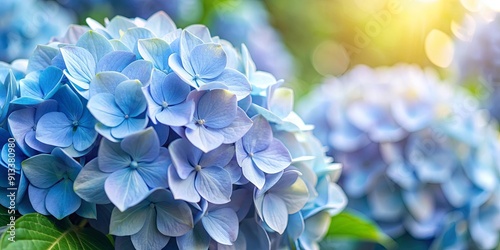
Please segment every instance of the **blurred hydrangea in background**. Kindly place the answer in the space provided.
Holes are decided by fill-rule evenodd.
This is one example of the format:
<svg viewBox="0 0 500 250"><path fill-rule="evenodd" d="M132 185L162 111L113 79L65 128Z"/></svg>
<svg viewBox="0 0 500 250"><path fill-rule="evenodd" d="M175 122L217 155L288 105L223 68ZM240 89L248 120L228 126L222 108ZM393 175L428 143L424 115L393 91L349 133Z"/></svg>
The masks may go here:
<svg viewBox="0 0 500 250"><path fill-rule="evenodd" d="M307 121L315 126L314 134L330 147L329 155L342 162L344 169L340 182L349 197L349 207L360 211L374 219L387 234L397 237L407 234L437 249L491 249L497 246L500 229L500 158L499 137L494 124L488 123L488 112L479 108L478 103L463 90L442 82L432 69L421 70L418 66L401 64L396 66L372 69L366 66L357 66L341 77L328 79L301 102L301 112Z"/></svg>
<svg viewBox="0 0 500 250"><path fill-rule="evenodd" d="M6 0L1 2L0 9L0 61L10 62L16 59L27 58L33 51L38 44L45 44L53 37L62 36L68 25L75 22L75 18L71 11L63 8L54 2L46 2L39 0L28 0L24 1L10 0Z"/></svg>

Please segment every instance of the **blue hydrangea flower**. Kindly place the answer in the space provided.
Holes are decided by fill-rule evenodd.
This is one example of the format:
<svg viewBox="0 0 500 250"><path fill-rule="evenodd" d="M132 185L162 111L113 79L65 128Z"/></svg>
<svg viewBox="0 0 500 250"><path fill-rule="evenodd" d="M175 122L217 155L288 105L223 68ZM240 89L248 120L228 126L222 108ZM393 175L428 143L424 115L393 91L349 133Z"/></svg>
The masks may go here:
<svg viewBox="0 0 500 250"><path fill-rule="evenodd" d="M153 123L159 122L166 125L175 126L183 126L193 120L194 110L195 106L192 100L187 101L186 99L191 90L189 86L184 83L178 76L173 73L167 74L155 69L153 72L151 83L145 92L148 103L148 114Z"/></svg>
<svg viewBox="0 0 500 250"><path fill-rule="evenodd" d="M454 246L461 248L494 248L498 243L500 228L492 226L499 217L493 213L485 212L477 216L478 211L490 211L497 208L500 183L497 133L488 122L488 114L479 110L477 102L461 91L440 83L436 75L428 70L424 71L413 66L399 65L390 68L371 69L365 66L358 66L340 78L329 80L315 91L304 103L306 112L327 107L327 112L307 115L306 119L318 128L317 135L330 145L329 153L345 165L341 183L349 196L350 207L360 211L374 219L386 233L394 237L408 234L415 239L422 240L439 247ZM330 97L328 93L335 93L335 98ZM489 240L482 240L487 234ZM307 105L307 100L314 104Z"/></svg>
<svg viewBox="0 0 500 250"><path fill-rule="evenodd" d="M268 176L265 186L260 190L256 190L254 194L254 199L256 210L260 218L272 229L281 234L284 232L288 223L288 215L296 213L301 210L309 199L309 194L306 184L299 178L300 172L291 170L289 170L279 174Z"/></svg>
<svg viewBox="0 0 500 250"><path fill-rule="evenodd" d="M184 235L193 228L193 217L190 208L186 202L174 199L171 193L165 189L159 188L150 191L148 196L142 201L136 205L124 211L120 211L118 208L114 208L111 216L110 233L117 236L130 236L131 241L135 249L162 249L167 245L171 237L176 237Z"/></svg>
<svg viewBox="0 0 500 250"><path fill-rule="evenodd" d="M95 124L95 120L87 109L85 109L82 103L76 94L70 89L68 85L64 85L55 94L52 98L58 102L58 108L57 112L49 112L41 116L36 126L36 139L45 144L53 146L66 148L71 147L76 151L76 155L81 155L91 148L97 137L97 133L94 129Z"/></svg>
<svg viewBox="0 0 500 250"><path fill-rule="evenodd" d="M27 159L22 162L22 167L26 177L31 182L28 189L31 203L36 211L43 214L52 215L59 220L75 212L81 214L90 213L86 209L91 209L90 214L95 215L95 206L85 204L77 194L73 191L73 183L81 169L81 165L72 158L60 148L55 148L51 154L40 154ZM64 203L64 206L59 205Z"/></svg>
<svg viewBox="0 0 500 250"><path fill-rule="evenodd" d="M234 146L223 145L205 154L200 150L184 139L178 139L170 144L169 149L172 160L172 166L169 170L169 186L176 199L182 199L191 202L199 202L201 198L215 204L223 204L229 202L232 189L231 176L224 168L230 162L234 155Z"/></svg>
<svg viewBox="0 0 500 250"><path fill-rule="evenodd" d="M101 201L105 198L101 195L94 197L94 194L103 188L108 198L120 211L124 211L142 201L148 194L149 190L159 187L167 187L167 173L170 162L170 157L166 148L160 147L159 140L156 133L153 128L149 128L140 132L128 136L119 143L114 143L107 140L102 140L99 150L97 161L90 162L83 168L82 173L76 180L75 189L77 193L87 201L91 201L95 199ZM89 178L98 178L92 182L86 181Z"/></svg>
<svg viewBox="0 0 500 250"><path fill-rule="evenodd" d="M59 69L55 67L51 66L43 70L31 72L24 78L20 82L20 97L12 101L13 104L28 105L34 105L39 104L52 97L59 89L61 81L63 77L63 72Z"/></svg>
<svg viewBox="0 0 500 250"><path fill-rule="evenodd" d="M8 122L9 128L18 145L25 155L32 156L38 152L45 153L50 153L54 147L53 145L48 145L39 141L36 137L37 124L42 116L51 112L57 112L58 103L54 100L47 100L35 106L17 110L11 113L8 118Z"/></svg>
<svg viewBox="0 0 500 250"><path fill-rule="evenodd" d="M130 19L118 16L102 24L87 18L88 27L71 26L65 35L46 45L38 45L28 61L20 61L12 65L0 65L0 79L10 74L12 97L6 104L4 126L10 130L0 135L17 139L21 158L28 156L27 179L20 184L20 190L28 186L28 179L33 181L19 204L25 202L45 214L56 214L60 217L74 213L91 219L91 226L115 237L115 246L120 249L207 248L261 249L276 248L314 248L324 235L331 216L341 211L346 203L345 195L336 183L341 168L325 156L322 146L311 135L312 126L307 126L293 110L293 92L270 74L259 70L243 44L241 53L228 42L212 36L204 25L192 25L180 30L165 13L160 12L145 20L140 18ZM50 190L64 181L64 192L75 192L66 208L52 203L48 209ZM60 159L71 168L46 177L35 173L47 164L56 169ZM16 174L22 179L25 167L18 167ZM17 80L22 81L21 99L18 94ZM7 157L4 145L2 161ZM71 172L65 180L63 172ZM64 156L56 156L64 150Z"/></svg>
<svg viewBox="0 0 500 250"><path fill-rule="evenodd" d="M268 121L259 115L252 118L253 121L253 125L243 138L236 143L236 156L239 164L242 168L243 175L251 182L260 189L262 189L266 180L265 174L276 174L283 170L291 164L291 158L289 152L281 142L273 137L272 129Z"/></svg>
<svg viewBox="0 0 500 250"><path fill-rule="evenodd" d="M148 120L146 115L147 103L146 98L142 91L142 86L140 82L136 80L125 80L117 84L114 90L110 86L109 78L106 82L111 90L110 92L99 93L92 96L87 105L89 111L99 122L96 128L106 138L115 142L133 133L141 131L146 127ZM119 80L114 82L119 82Z"/></svg>
<svg viewBox="0 0 500 250"><path fill-rule="evenodd" d="M180 55L176 53L172 54L169 59L169 63L173 71L188 84L197 89L226 88L235 94L239 100L247 96L251 92L251 87L246 77L239 72L233 69L226 68L227 61L227 57L221 45L214 43L204 43L204 41L186 30L181 34L180 41ZM208 68L206 62L211 62Z"/></svg>
<svg viewBox="0 0 500 250"><path fill-rule="evenodd" d="M194 101L196 106L192 121L186 125L185 134L186 138L194 145L205 152L213 150L223 144L233 143L240 139L252 126L252 122L241 108L237 106L236 96L229 91L216 89L211 91L194 91L188 96L188 100Z"/></svg>

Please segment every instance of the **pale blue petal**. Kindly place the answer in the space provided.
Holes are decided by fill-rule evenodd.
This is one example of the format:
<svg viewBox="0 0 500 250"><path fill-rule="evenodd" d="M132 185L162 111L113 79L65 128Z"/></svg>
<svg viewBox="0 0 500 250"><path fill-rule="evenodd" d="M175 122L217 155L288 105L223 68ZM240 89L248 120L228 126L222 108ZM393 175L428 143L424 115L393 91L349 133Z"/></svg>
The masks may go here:
<svg viewBox="0 0 500 250"><path fill-rule="evenodd" d="M126 51L114 51L109 53L104 56L98 61L97 66L96 73L108 71L120 72L124 69L130 64L134 61L136 60L136 55L133 53Z"/></svg>
<svg viewBox="0 0 500 250"><path fill-rule="evenodd" d="M257 223L255 219L251 218L251 219L244 219L240 225L240 233L244 233L247 244L247 249L271 249L270 239L266 231L262 226Z"/></svg>
<svg viewBox="0 0 500 250"><path fill-rule="evenodd" d="M189 74L194 75L194 72L190 62L190 55L192 50L197 46L203 44L203 41L198 38L187 30L183 30L180 37L180 43L179 47L180 51L179 65L182 65L182 69L183 67Z"/></svg>
<svg viewBox="0 0 500 250"><path fill-rule="evenodd" d="M195 110L195 103L192 101L186 101L186 102L178 104L174 106L170 106L164 109L160 112L156 114L155 118L160 122L166 125L175 126L182 126L188 124L193 119L193 115Z"/></svg>
<svg viewBox="0 0 500 250"><path fill-rule="evenodd" d="M221 45L217 44L202 44L193 48L190 54L190 62L193 68L194 74L201 78L207 79L211 79L216 77L220 75L226 66L227 60L226 55Z"/></svg>
<svg viewBox="0 0 500 250"><path fill-rule="evenodd" d="M186 27L185 30L188 31L196 37L203 41L205 43L211 43L212 41L212 39L210 33L208 29L205 25L199 24L194 24Z"/></svg>
<svg viewBox="0 0 500 250"><path fill-rule="evenodd" d="M198 165L202 155L202 151L196 148L185 139L178 139L174 141L169 145L169 151L172 158L173 165L176 169L176 172L181 179L186 179L194 170L194 166Z"/></svg>
<svg viewBox="0 0 500 250"><path fill-rule="evenodd" d="M205 119L205 125L212 128L222 128L228 126L234 119L236 115L236 110L237 106L236 101L236 96L230 92L226 90L214 90L205 93L199 100L197 104L197 116L199 116L194 119Z"/></svg>
<svg viewBox="0 0 500 250"><path fill-rule="evenodd" d="M257 167L266 173L270 173L273 174L283 170L291 164L291 157L288 151L284 145L278 140L274 139L271 143L267 149L259 152L256 152L252 158L253 161Z"/></svg>
<svg viewBox="0 0 500 250"><path fill-rule="evenodd" d="M233 145L222 145L217 148L205 154L203 154L199 161L199 164L203 167L208 167L215 166L223 168L224 167L230 162L234 155L235 150Z"/></svg>
<svg viewBox="0 0 500 250"><path fill-rule="evenodd" d="M433 195L430 190L422 189L418 189L410 191L402 191L402 197L404 202L411 215L418 221L425 221L429 219L434 214L435 210L435 199Z"/></svg>
<svg viewBox="0 0 500 250"><path fill-rule="evenodd" d="M73 213L80 207L81 203L81 199L76 194L73 190L73 183L70 179L65 179L51 187L46 197L45 205L48 212L55 217L60 220L65 217ZM65 206L61 206L62 203Z"/></svg>
<svg viewBox="0 0 500 250"><path fill-rule="evenodd" d="M172 52L168 43L161 39L157 38L151 38L149 39L142 39L138 41L138 50L141 56L146 60L152 62L155 68L162 70L169 71L170 69L168 62L168 58Z"/></svg>
<svg viewBox="0 0 500 250"><path fill-rule="evenodd" d="M86 50L86 49L74 46L67 46L60 49L63 58L68 72L73 78L80 82L88 84L91 80L95 74L96 67L96 63L91 53ZM78 85L78 83L73 83Z"/></svg>
<svg viewBox="0 0 500 250"><path fill-rule="evenodd" d="M85 49L90 52L96 63L104 56L109 53L113 51L113 48L106 37L94 31L90 30L85 33L81 36L75 46L81 47Z"/></svg>
<svg viewBox="0 0 500 250"><path fill-rule="evenodd" d="M291 239L295 240L294 241L298 239L303 232L305 228L304 220L302 216L302 213L298 212L297 213L291 214L289 216L288 220L287 233Z"/></svg>
<svg viewBox="0 0 500 250"><path fill-rule="evenodd" d="M129 166L132 160L128 154L121 148L119 143L115 143L105 139L101 140L101 141L98 153L98 165L100 170L104 172L110 173L125 168Z"/></svg>
<svg viewBox="0 0 500 250"><path fill-rule="evenodd" d="M138 250L163 249L168 243L171 238L160 233L157 228L156 221L156 212L154 208L148 208L149 212L144 224L142 228L138 233L131 235L131 240L135 248Z"/></svg>
<svg viewBox="0 0 500 250"><path fill-rule="evenodd" d="M36 109L32 108L26 108L24 109L17 110L11 113L8 118L8 122L9 130L14 138L15 138L18 145L23 151L26 155L30 155L34 153L29 148L29 143L25 142L27 135L30 131L34 138L34 132L33 128L35 127L35 122L34 118Z"/></svg>
<svg viewBox="0 0 500 250"><path fill-rule="evenodd" d="M157 103L161 105L164 100L168 105L175 105L183 102L186 98L190 91L190 87L183 82L175 73L165 74L163 71L153 70L151 89L150 89L153 100Z"/></svg>
<svg viewBox="0 0 500 250"><path fill-rule="evenodd" d="M145 111L147 107L147 102L142 91L142 86L139 81L128 80L130 81L125 81L121 83L116 87L115 92L115 102L125 115L127 115L131 117L135 117L139 115Z"/></svg>
<svg viewBox="0 0 500 250"><path fill-rule="evenodd" d="M29 59L28 64L27 71L30 72L41 70L42 70L50 66L51 64L52 59L59 53L59 50L50 46L46 45L37 45L35 49Z"/></svg>
<svg viewBox="0 0 500 250"><path fill-rule="evenodd" d="M158 138L156 132L153 128L148 128L148 129L124 138L120 144L121 148L132 157L132 159L138 162L152 162L156 160L159 154L159 150L160 146Z"/></svg>
<svg viewBox="0 0 500 250"><path fill-rule="evenodd" d="M95 77L91 80L89 92L91 98L96 95L102 93L108 93L114 95L116 87L122 82L128 80L126 76L118 72L114 72L110 71L111 72L105 72L97 73Z"/></svg>
<svg viewBox="0 0 500 250"><path fill-rule="evenodd" d="M186 136L190 142L198 148L205 152L211 151L216 148L222 144L224 140L224 136L216 131L207 128L203 126L197 126L195 125L194 129L188 128L185 129Z"/></svg>
<svg viewBox="0 0 500 250"><path fill-rule="evenodd" d="M83 167L79 174L74 182L74 192L84 200L88 202L99 204L107 204L111 202L108 198L105 192L104 188L104 184L106 179L109 175L109 173L105 173L99 170L98 163L98 159L93 159Z"/></svg>
<svg viewBox="0 0 500 250"><path fill-rule="evenodd" d="M120 41L122 42L133 52L137 55L139 55L137 47L138 47L138 40L141 39L146 39L154 37L154 34L149 30L144 28L136 27L132 27L134 28L129 28L128 30L124 30L125 32L122 37L121 35Z"/></svg>
<svg viewBox="0 0 500 250"><path fill-rule="evenodd" d="M128 29L136 27L136 26L133 21L129 19L122 16L116 16L110 20L106 25L106 29L113 38L117 38L121 36L120 31L121 30L122 32L128 30Z"/></svg>
<svg viewBox="0 0 500 250"><path fill-rule="evenodd" d="M129 79L134 80L139 80L142 84L143 86L147 86L151 80L151 76L153 68L153 64L150 62L143 60L137 60L128 65L124 70L123 68L122 74L126 75Z"/></svg>
<svg viewBox="0 0 500 250"><path fill-rule="evenodd" d="M184 180L180 178L173 167L170 167L168 171L168 181L169 187L173 194L176 199L180 199L184 200L188 202L200 202L200 196L195 188L195 179L196 173L192 173Z"/></svg>
<svg viewBox="0 0 500 250"><path fill-rule="evenodd" d="M96 204L94 203L89 203L83 200L81 200L81 204L77 211L75 213L79 216L89 219L97 219L97 213Z"/></svg>
<svg viewBox="0 0 500 250"><path fill-rule="evenodd" d="M201 220L204 227L207 232L211 237L213 239L221 244L230 245L237 239L239 228L239 223L238 218L236 214L232 209L227 208L224 208L213 211L210 211L210 213L206 214Z"/></svg>
<svg viewBox="0 0 500 250"><path fill-rule="evenodd" d="M149 163L141 163L137 170L146 183L150 188L164 187L168 187L168 181L167 177L168 173L168 169L171 163L168 153L167 149L161 148L160 152L161 152L159 157L154 160L156 161Z"/></svg>
<svg viewBox="0 0 500 250"><path fill-rule="evenodd" d="M243 137L249 130L252 126L252 121L246 114L243 110L238 107L237 109L236 116L232 123L228 126L219 130L219 133L223 135L224 139L223 143L233 143L237 141Z"/></svg>
<svg viewBox="0 0 500 250"><path fill-rule="evenodd" d="M252 126L245 135L242 139L243 148L249 153L253 153L258 152L264 150L269 147L269 146L273 140L273 136L272 129L268 121L261 115L258 115L252 118L253 122Z"/></svg>
<svg viewBox="0 0 500 250"><path fill-rule="evenodd" d="M203 167L197 174L195 181L195 185L196 189L201 196L208 201L215 204L223 204L229 202L232 191L232 185L229 173L220 167Z"/></svg>
<svg viewBox="0 0 500 250"><path fill-rule="evenodd" d="M37 125L36 135L36 139L43 143L50 145L61 147L67 147L71 145L73 141L72 122L68 120L65 114L58 112L50 112L41 117Z"/></svg>
<svg viewBox="0 0 500 250"><path fill-rule="evenodd" d="M210 80L210 81L223 83L230 91L236 95L238 100L243 99L251 93L252 88L248 80L244 75L237 71L233 69L225 69L220 75L215 78Z"/></svg>
<svg viewBox="0 0 500 250"><path fill-rule="evenodd" d="M105 189L109 199L120 211L124 211L129 208L137 204L141 201L146 197L149 190L147 185L137 171L133 169L129 168L125 168L117 171L113 173L106 179L105 184Z"/></svg>
<svg viewBox="0 0 500 250"><path fill-rule="evenodd" d="M55 146L45 144L41 142L36 139L36 132L32 130L27 132L24 141L28 147L42 153L50 153L54 147ZM26 155L30 156L31 154L25 152ZM20 146L20 142L16 140L16 141Z"/></svg>
<svg viewBox="0 0 500 250"><path fill-rule="evenodd" d="M272 194L267 194L264 198L262 212L264 220L269 227L282 235L285 230L288 222L288 213L287 209L286 204L280 197Z"/></svg>
<svg viewBox="0 0 500 250"><path fill-rule="evenodd" d="M309 199L309 192L307 187L304 181L300 178L296 178L291 176L290 171L285 171L281 180L275 185L279 185L282 182L287 182L286 178L287 179L295 179L294 183L289 183L290 185L287 184L288 187L286 189L282 188L278 190L274 190L275 187L271 188L273 194L275 194L279 197L285 202L287 209L290 214L298 212L302 209Z"/></svg>
<svg viewBox="0 0 500 250"><path fill-rule="evenodd" d="M283 119L284 118L288 116L293 110L294 96L293 90L289 88L280 87L275 90L273 94L269 99L268 102L268 106L271 112L272 112L279 117Z"/></svg>
<svg viewBox="0 0 500 250"><path fill-rule="evenodd" d="M147 118L140 119L132 118L128 118L130 119L125 119L123 123L111 129L111 135L116 138L125 138L125 137L142 130L146 127L148 122Z"/></svg>
<svg viewBox="0 0 500 250"><path fill-rule="evenodd" d="M107 93L101 93L103 94L98 94L92 97L89 101L87 105L88 109L97 120L105 125L110 127L114 127L120 125L125 119L125 115L122 111L117 105L115 101L115 97L111 94Z"/></svg>
<svg viewBox="0 0 500 250"><path fill-rule="evenodd" d="M115 207L112 212L111 216L109 229L109 233L118 236L126 236L135 234L141 230L145 224L149 213L149 209L148 202L145 201L122 212L117 208Z"/></svg>
<svg viewBox="0 0 500 250"><path fill-rule="evenodd" d="M165 12L161 11L159 11L154 14L148 18L145 26L153 32L156 36L157 37L162 37L168 33L169 33L176 30L177 29L175 24L172 20Z"/></svg>
<svg viewBox="0 0 500 250"><path fill-rule="evenodd" d="M239 163L242 168L242 172L245 178L247 179L258 188L261 189L263 188L265 181L265 174L259 169L255 167L254 166L252 162L251 158L247 157L242 159L238 158Z"/></svg>
<svg viewBox="0 0 500 250"><path fill-rule="evenodd" d="M172 54L169 58L169 65L173 71L179 77L186 83L195 88L196 88L200 87L193 81L193 77L192 73L190 73L182 66L181 59L178 54Z"/></svg>

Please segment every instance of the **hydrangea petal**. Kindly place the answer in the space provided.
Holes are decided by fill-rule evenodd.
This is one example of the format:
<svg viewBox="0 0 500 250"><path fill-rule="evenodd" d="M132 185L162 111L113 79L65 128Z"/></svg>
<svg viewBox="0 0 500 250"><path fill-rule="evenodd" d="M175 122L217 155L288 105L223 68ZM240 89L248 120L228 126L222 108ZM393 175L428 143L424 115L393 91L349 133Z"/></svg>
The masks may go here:
<svg viewBox="0 0 500 250"><path fill-rule="evenodd" d="M203 126L197 126L193 128L195 129L187 128L185 132L187 137L191 143L200 149L205 152L211 151L221 145L224 141L224 136L221 134L207 128Z"/></svg>
<svg viewBox="0 0 500 250"><path fill-rule="evenodd" d="M79 196L73 191L73 183L70 179L65 179L51 187L46 196L45 205L48 212L59 220L75 212L79 208L81 204L81 200ZM61 206L62 203L65 206Z"/></svg>
<svg viewBox="0 0 500 250"><path fill-rule="evenodd" d="M107 38L100 34L94 31L90 30L85 33L81 36L75 46L81 47L87 50L93 57L96 63L107 54L113 51L113 48Z"/></svg>
<svg viewBox="0 0 500 250"><path fill-rule="evenodd" d="M180 199L184 200L188 202L200 202L200 196L195 188L195 178L196 174L192 173L185 179L181 179L178 175L173 167L170 167L168 171L168 181L169 187L173 194L176 199Z"/></svg>
<svg viewBox="0 0 500 250"><path fill-rule="evenodd" d="M136 55L133 53L126 51L112 51L101 58L98 62L96 68L96 73L108 71L120 72L123 70L130 64L136 60Z"/></svg>
<svg viewBox="0 0 500 250"><path fill-rule="evenodd" d="M100 170L104 172L111 173L129 166L132 160L128 154L121 148L119 143L115 143L108 140L103 139L101 141L98 153L99 157L98 158L98 165Z"/></svg>
<svg viewBox="0 0 500 250"><path fill-rule="evenodd" d="M150 62L143 60L138 60L131 63L126 67L123 69L122 74L126 75L129 79L134 80L139 80L142 84L143 86L147 86L151 80L151 76L153 68L153 64Z"/></svg>
<svg viewBox="0 0 500 250"><path fill-rule="evenodd" d="M46 144L51 145L62 147L69 147L72 143L73 131L73 126L71 122L66 116L66 115L60 112L50 112L41 117L37 125L36 135L36 139Z"/></svg>
<svg viewBox="0 0 500 250"><path fill-rule="evenodd" d="M261 151L255 153L252 159L256 166L264 172L273 174L278 172L288 167L291 163L291 157L286 147L278 140L274 139L266 150Z"/></svg>
<svg viewBox="0 0 500 250"><path fill-rule="evenodd" d="M233 121L236 114L236 97L230 92L226 90L214 90L205 93L199 100L197 104L197 113L198 119L204 119L206 126L214 128L222 128L227 126Z"/></svg>
<svg viewBox="0 0 500 250"><path fill-rule="evenodd" d="M64 169L64 167L53 155L42 154L29 158L22 162L22 167L25 175L30 181L31 184L39 188L48 188L52 186L58 182L62 178L61 173Z"/></svg>
<svg viewBox="0 0 500 250"><path fill-rule="evenodd" d="M111 129L111 135L116 138L124 138L132 134L140 131L146 127L148 122L147 118L138 119L134 118L129 118L122 121L124 122L119 125Z"/></svg>
<svg viewBox="0 0 500 250"><path fill-rule="evenodd" d="M192 230L189 231L185 234L177 238L176 237L178 249L209 249L210 237L203 227L202 223L197 223Z"/></svg>
<svg viewBox="0 0 500 250"><path fill-rule="evenodd" d="M106 179L109 175L109 173L105 173L99 170L98 163L98 159L93 159L83 167L74 182L74 192L84 200L88 202L100 204L107 204L111 202L107 196L104 189L104 184Z"/></svg>
<svg viewBox="0 0 500 250"><path fill-rule="evenodd" d="M146 27L152 31L157 37L162 37L168 33L172 32L172 31L176 30L176 26L174 22L172 20L165 12L161 11L159 11L148 18L146 23Z"/></svg>
<svg viewBox="0 0 500 250"><path fill-rule="evenodd" d="M142 178L136 170L130 168L126 168L117 171L113 173L106 179L105 184L105 189L109 199L120 211L124 211L129 208L139 203L143 199L146 197L149 190L146 184Z"/></svg>
<svg viewBox="0 0 500 250"><path fill-rule="evenodd" d="M285 230L288 222L288 213L287 209L286 204L281 198L273 194L267 194L264 198L262 212L264 220L269 227L282 235Z"/></svg>
<svg viewBox="0 0 500 250"><path fill-rule="evenodd" d="M110 222L109 230L111 234L118 236L124 236L131 235L135 234L141 230L145 224L148 216L150 212L146 202L141 202L143 203L137 205L130 208L125 211L121 211L115 207L112 212Z"/></svg>
<svg viewBox="0 0 500 250"><path fill-rule="evenodd" d="M208 234L216 241L222 244L228 245L232 245L232 242L236 241L238 234L239 229L238 222L238 218L236 214L232 209L226 208L222 208L211 212L204 216L201 220L204 227Z"/></svg>
<svg viewBox="0 0 500 250"><path fill-rule="evenodd" d="M67 46L60 49L63 58L66 65L67 72L75 79L79 82L74 82L72 83L84 88L86 86L78 83L80 82L87 84L89 84L94 75L95 75L96 63L91 53L86 50L86 49L74 46Z"/></svg>
<svg viewBox="0 0 500 250"><path fill-rule="evenodd" d="M142 113L146 110L147 104L146 100L142 91L140 82L131 80L132 81L125 81L121 83L116 87L115 92L115 99L116 103L123 113L131 117L135 117Z"/></svg>
<svg viewBox="0 0 500 250"><path fill-rule="evenodd" d="M111 94L107 93L103 93L94 96L90 99L87 105L88 109L97 120L107 126L112 127L118 126L120 124L125 120L125 115L121 109L117 105L115 101L115 97Z"/></svg>
<svg viewBox="0 0 500 250"><path fill-rule="evenodd" d="M227 60L226 55L221 45L217 44L202 44L193 48L190 53L190 62L195 74L202 78L209 79L214 78L221 74L226 66Z"/></svg>
<svg viewBox="0 0 500 250"><path fill-rule="evenodd" d="M114 94L117 86L128 79L126 76L118 72L111 71L107 72L103 72L97 73L95 77L91 80L89 92L91 98L96 95L102 93Z"/></svg>
<svg viewBox="0 0 500 250"><path fill-rule="evenodd" d="M175 201L173 200L169 202L163 202L157 203L156 207L157 213L157 226L159 231L163 234L169 236L176 237L181 236L191 230L194 226L191 211L186 203L182 201Z"/></svg>
<svg viewBox="0 0 500 250"><path fill-rule="evenodd" d="M167 71L171 69L168 65L168 58L170 54L172 54L170 47L166 42L161 39L157 38L151 38L149 39L142 39L138 41L138 50L140 54L144 59L153 63L154 67L160 70L164 70Z"/></svg>
<svg viewBox="0 0 500 250"><path fill-rule="evenodd" d="M134 246L138 250L161 249L163 249L168 243L171 238L160 233L157 228L156 221L156 213L154 208L148 208L149 212L144 224L142 228L138 233L131 235L131 240Z"/></svg>
<svg viewBox="0 0 500 250"><path fill-rule="evenodd" d="M205 167L198 171L195 182L196 189L201 196L208 201L215 204L221 204L229 202L231 194L232 188L231 180L229 173L220 167Z"/></svg>
<svg viewBox="0 0 500 250"><path fill-rule="evenodd" d="M45 205L45 199L49 190L49 189L42 188L44 189L38 188L32 185L29 185L28 189L28 193L29 199L34 210L39 213L45 215L49 215L49 213L46 208Z"/></svg>

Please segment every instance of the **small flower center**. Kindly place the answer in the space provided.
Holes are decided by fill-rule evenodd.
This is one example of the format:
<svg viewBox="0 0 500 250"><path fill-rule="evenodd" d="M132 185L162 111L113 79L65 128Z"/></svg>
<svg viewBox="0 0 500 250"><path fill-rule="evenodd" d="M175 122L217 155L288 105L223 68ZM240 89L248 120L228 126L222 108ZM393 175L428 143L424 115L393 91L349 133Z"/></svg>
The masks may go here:
<svg viewBox="0 0 500 250"><path fill-rule="evenodd" d="M149 206L150 208L154 208L155 206L155 204L154 203L150 203Z"/></svg>
<svg viewBox="0 0 500 250"><path fill-rule="evenodd" d="M202 168L200 165L196 165L195 167L195 171L199 172Z"/></svg>
<svg viewBox="0 0 500 250"><path fill-rule="evenodd" d="M168 103L165 101L163 101L162 104L162 106L164 109L168 107Z"/></svg>
<svg viewBox="0 0 500 250"><path fill-rule="evenodd" d="M124 118L127 119L129 118L129 115L127 114L125 114Z"/></svg>
<svg viewBox="0 0 500 250"><path fill-rule="evenodd" d="M248 155L249 157L253 157L254 155L254 153L250 152Z"/></svg>
<svg viewBox="0 0 500 250"><path fill-rule="evenodd" d="M195 81L199 79L200 79L200 75L199 74L195 74L193 77L194 82Z"/></svg>
<svg viewBox="0 0 500 250"><path fill-rule="evenodd" d="M33 125L32 128L33 131L36 131L36 125Z"/></svg>
<svg viewBox="0 0 500 250"><path fill-rule="evenodd" d="M130 167L134 169L137 169L138 167L138 163L136 161L132 161L130 164Z"/></svg>
<svg viewBox="0 0 500 250"><path fill-rule="evenodd" d="M72 123L73 127L77 127L79 124L80 123L76 120L75 119Z"/></svg>
<svg viewBox="0 0 500 250"><path fill-rule="evenodd" d="M196 121L196 124L202 126L200 125L204 125L206 121L204 119L200 119Z"/></svg>

